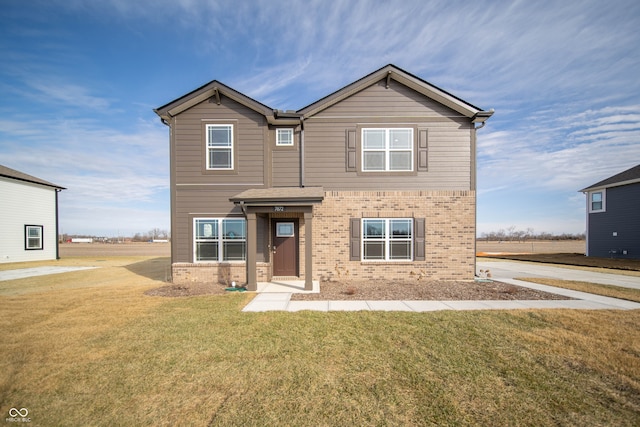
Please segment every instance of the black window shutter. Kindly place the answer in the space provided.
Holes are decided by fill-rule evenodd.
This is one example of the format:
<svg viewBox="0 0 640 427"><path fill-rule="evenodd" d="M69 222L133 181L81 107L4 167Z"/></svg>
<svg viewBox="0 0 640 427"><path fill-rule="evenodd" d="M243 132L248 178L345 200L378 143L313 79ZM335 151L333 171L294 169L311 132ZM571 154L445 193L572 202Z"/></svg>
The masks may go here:
<svg viewBox="0 0 640 427"><path fill-rule="evenodd" d="M350 221L350 261L358 261L361 259L360 248L360 219L356 218L352 218Z"/></svg>
<svg viewBox="0 0 640 427"><path fill-rule="evenodd" d="M418 128L418 150L417 154L418 162L418 171L428 171L428 130L425 128Z"/></svg>
<svg viewBox="0 0 640 427"><path fill-rule="evenodd" d="M357 161L356 138L356 129L347 129L346 132L346 172L357 172Z"/></svg>
<svg viewBox="0 0 640 427"><path fill-rule="evenodd" d="M414 261L425 261L425 218L415 218L414 223Z"/></svg>

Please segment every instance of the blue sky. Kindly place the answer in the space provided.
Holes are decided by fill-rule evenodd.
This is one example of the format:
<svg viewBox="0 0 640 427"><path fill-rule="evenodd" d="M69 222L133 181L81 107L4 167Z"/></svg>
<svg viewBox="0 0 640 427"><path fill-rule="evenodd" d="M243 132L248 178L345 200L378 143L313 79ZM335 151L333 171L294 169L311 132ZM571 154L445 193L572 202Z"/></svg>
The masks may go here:
<svg viewBox="0 0 640 427"><path fill-rule="evenodd" d="M104 0L0 0L0 163L68 188L59 196L62 232L115 236L144 232L154 228L169 229L169 166L168 131L152 110L216 78L272 108L296 110L387 64L392 63L484 109L495 108L495 114L478 133L478 234L511 227L556 233L582 233L585 228L585 200L578 190L640 163L640 4L637 0L525 1L393 1L326 0L322 1Z"/></svg>

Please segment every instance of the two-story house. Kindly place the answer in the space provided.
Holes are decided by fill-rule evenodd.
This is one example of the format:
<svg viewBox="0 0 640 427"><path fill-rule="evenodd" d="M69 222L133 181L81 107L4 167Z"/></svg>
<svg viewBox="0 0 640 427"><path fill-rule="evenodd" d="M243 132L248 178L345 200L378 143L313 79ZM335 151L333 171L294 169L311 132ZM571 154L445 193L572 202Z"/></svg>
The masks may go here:
<svg viewBox="0 0 640 427"><path fill-rule="evenodd" d="M586 255L598 257L631 258L640 259L640 164L580 190L586 194L587 208L586 234L587 236Z"/></svg>
<svg viewBox="0 0 640 427"><path fill-rule="evenodd" d="M476 160L476 131L494 113L479 108L395 66L390 64L297 111L277 111L215 80L154 110L170 129L172 268L174 284L195 281L243 282L253 291L259 282L280 278L304 278L306 289L311 289L312 280L326 280L340 276L359 279L408 279L415 276L444 280L473 280L475 270Z"/></svg>

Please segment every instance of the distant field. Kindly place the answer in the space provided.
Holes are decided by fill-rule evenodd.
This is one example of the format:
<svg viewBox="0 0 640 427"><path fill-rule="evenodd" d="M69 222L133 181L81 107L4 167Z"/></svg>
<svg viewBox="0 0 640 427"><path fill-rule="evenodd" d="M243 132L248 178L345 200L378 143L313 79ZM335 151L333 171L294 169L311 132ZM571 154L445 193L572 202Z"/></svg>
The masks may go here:
<svg viewBox="0 0 640 427"><path fill-rule="evenodd" d="M479 255L482 253L568 253L579 253L584 254L586 250L586 244L585 240L551 241L504 242L500 242L492 241L488 242L477 240L476 250Z"/></svg>
<svg viewBox="0 0 640 427"><path fill-rule="evenodd" d="M171 256L170 243L132 243L114 244L92 243L65 243L60 245L60 257L71 257L86 256L91 257L104 256ZM585 241L538 241L516 242L477 241L477 253L484 253L585 253Z"/></svg>
<svg viewBox="0 0 640 427"><path fill-rule="evenodd" d="M82 257L119 256L151 256L166 257L171 255L171 250L170 243L127 243L117 244L95 243L64 243L60 245L60 257Z"/></svg>

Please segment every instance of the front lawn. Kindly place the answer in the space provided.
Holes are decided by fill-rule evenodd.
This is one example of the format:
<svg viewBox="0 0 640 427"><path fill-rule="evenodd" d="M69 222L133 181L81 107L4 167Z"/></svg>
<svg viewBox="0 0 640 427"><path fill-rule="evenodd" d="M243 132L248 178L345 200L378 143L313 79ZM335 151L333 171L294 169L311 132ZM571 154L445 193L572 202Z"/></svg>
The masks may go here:
<svg viewBox="0 0 640 427"><path fill-rule="evenodd" d="M310 425L640 425L640 311L539 310L409 313L361 312L241 313L241 309L252 297L251 293L181 298L149 297L143 291L162 285L163 262L136 259L133 264L105 261L101 269L6 282L4 287L15 291L0 295L2 338L0 346L0 410L6 415L10 408L27 408L33 425Z"/></svg>

